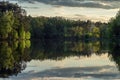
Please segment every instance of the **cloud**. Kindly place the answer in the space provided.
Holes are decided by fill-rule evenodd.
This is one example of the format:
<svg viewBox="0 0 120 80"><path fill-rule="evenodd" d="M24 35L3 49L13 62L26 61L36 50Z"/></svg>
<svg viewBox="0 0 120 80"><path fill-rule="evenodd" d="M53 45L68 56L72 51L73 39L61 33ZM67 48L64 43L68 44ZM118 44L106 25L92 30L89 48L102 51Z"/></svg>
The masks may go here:
<svg viewBox="0 0 120 80"><path fill-rule="evenodd" d="M57 6L61 6L76 7L86 7L95 8L110 9L120 8L120 2L117 0L88 0L90 1L84 0L33 0L35 1L31 0L22 0L24 1L20 0L18 1L23 2L25 2L26 1L30 3L35 3L36 1L39 2L46 4Z"/></svg>
<svg viewBox="0 0 120 80"><path fill-rule="evenodd" d="M117 72L116 68L113 66L105 65L107 66L103 66L89 67L81 67L65 68L56 68L43 71L39 72L31 71L27 73L22 74L20 77L20 74L17 78L23 79L29 80L32 79L36 79L34 78L38 79L41 78L50 77L54 78L54 77L69 78L88 78L86 77L94 78L105 79L109 80L114 79L120 79L119 72ZM16 78L14 78L13 76L12 80L16 79ZM20 79L17 79L18 80Z"/></svg>
<svg viewBox="0 0 120 80"><path fill-rule="evenodd" d="M74 20L80 20L78 19L83 20L87 21L85 20L91 20L95 22L99 21L104 22L108 22L109 18L105 16L98 16L96 17L84 15L79 14L75 14L73 15L71 16L73 17L66 17L66 18Z"/></svg>
<svg viewBox="0 0 120 80"><path fill-rule="evenodd" d="M39 9L39 7L33 7L23 6L23 8L30 9Z"/></svg>

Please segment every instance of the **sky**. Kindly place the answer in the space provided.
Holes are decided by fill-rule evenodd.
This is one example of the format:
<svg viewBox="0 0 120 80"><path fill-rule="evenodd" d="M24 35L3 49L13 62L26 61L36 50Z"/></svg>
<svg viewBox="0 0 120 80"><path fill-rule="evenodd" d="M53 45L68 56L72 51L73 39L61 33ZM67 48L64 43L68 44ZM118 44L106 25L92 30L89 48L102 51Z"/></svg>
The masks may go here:
<svg viewBox="0 0 120 80"><path fill-rule="evenodd" d="M11 76L10 75L9 80L118 80L120 79L120 75L119 72L116 67L115 63L109 60L111 59L108 58L108 54L104 54L100 55L93 54L89 57L76 57L78 56L70 57L66 58L62 60L56 60L58 61L52 60L45 60L41 61L37 60L31 60L31 61L27 63L27 65L26 69L21 72L23 73L19 73L16 78L16 76Z"/></svg>
<svg viewBox="0 0 120 80"><path fill-rule="evenodd" d="M120 7L120 1L118 0L6 0L4 1L9 1L13 3L18 3L18 5L19 5L27 11L28 15L35 16L43 16L50 17L59 16L64 17L70 19L78 20L78 19L82 20L86 20L99 21L106 22L110 20L110 18L115 16Z"/></svg>

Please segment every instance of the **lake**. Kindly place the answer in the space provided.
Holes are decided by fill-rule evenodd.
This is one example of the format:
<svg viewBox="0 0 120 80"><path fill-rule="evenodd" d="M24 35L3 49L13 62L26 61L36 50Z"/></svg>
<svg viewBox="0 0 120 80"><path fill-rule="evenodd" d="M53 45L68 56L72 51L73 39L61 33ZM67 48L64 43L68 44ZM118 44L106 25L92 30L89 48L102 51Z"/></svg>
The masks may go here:
<svg viewBox="0 0 120 80"><path fill-rule="evenodd" d="M89 41L67 40L53 40L47 39L45 40L36 40L28 41L30 40L24 41L14 41L8 42L6 41L0 42L0 57L1 55L0 59L0 80L102 80L113 80L120 79L120 54L119 56L120 45L116 43L105 40L100 41L100 40Z"/></svg>

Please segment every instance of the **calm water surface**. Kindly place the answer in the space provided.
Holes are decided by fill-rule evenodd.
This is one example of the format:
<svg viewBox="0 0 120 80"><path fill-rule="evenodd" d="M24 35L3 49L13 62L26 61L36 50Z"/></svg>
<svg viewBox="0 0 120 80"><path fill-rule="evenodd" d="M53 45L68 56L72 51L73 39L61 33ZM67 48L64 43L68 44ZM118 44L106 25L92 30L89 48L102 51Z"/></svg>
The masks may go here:
<svg viewBox="0 0 120 80"><path fill-rule="evenodd" d="M80 41L68 41L50 40L46 40L42 41L31 41L33 42L27 41L5 42L1 42L0 45L0 57L1 55L0 62L0 80L102 80L113 80L120 79L120 61L119 48L120 48L118 44L109 44L108 42L96 41L86 41L88 42Z"/></svg>

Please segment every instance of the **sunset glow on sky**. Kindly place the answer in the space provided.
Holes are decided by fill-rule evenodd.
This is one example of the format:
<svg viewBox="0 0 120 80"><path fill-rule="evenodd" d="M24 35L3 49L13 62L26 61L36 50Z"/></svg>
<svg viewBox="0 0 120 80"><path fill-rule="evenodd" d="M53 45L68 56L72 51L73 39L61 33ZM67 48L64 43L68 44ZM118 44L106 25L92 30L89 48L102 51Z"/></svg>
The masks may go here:
<svg viewBox="0 0 120 80"><path fill-rule="evenodd" d="M94 21L103 21L107 22L111 17L114 17L119 9L120 5L119 6L120 2L116 0L33 0L35 1L31 0L8 0L13 3L18 3L18 5L19 5L27 11L28 15L35 16L45 16L50 17L59 16L64 17L70 19L79 20L77 19L84 20L89 20L87 19Z"/></svg>

